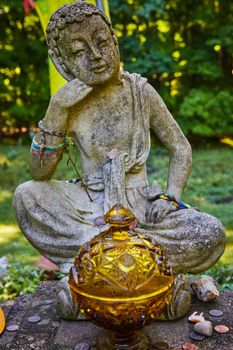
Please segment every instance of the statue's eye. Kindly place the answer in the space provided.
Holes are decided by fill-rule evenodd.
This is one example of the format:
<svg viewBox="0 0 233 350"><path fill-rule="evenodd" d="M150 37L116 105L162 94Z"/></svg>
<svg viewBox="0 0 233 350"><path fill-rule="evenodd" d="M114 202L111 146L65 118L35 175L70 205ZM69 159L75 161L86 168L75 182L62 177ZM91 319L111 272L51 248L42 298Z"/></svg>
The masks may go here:
<svg viewBox="0 0 233 350"><path fill-rule="evenodd" d="M85 48L83 42L78 41L80 40L75 40L72 44L72 52L75 56L79 56L78 57L83 55L85 52Z"/></svg>
<svg viewBox="0 0 233 350"><path fill-rule="evenodd" d="M99 47L103 47L107 45L108 39L109 38L100 38L98 41L98 45Z"/></svg>
<svg viewBox="0 0 233 350"><path fill-rule="evenodd" d="M75 50L75 52L72 52L76 55L75 56L79 57L83 55L85 53L85 49L77 49L79 50Z"/></svg>

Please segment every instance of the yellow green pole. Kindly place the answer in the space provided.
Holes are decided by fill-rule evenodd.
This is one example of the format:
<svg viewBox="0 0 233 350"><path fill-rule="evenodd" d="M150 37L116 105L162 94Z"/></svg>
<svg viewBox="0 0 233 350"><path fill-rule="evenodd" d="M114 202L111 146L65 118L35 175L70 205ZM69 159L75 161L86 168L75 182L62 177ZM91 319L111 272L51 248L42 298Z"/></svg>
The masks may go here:
<svg viewBox="0 0 233 350"><path fill-rule="evenodd" d="M42 27L45 34L46 27L51 16L53 12L63 5L66 4L74 2L73 0L37 0L35 4L35 7L41 22ZM60 87L66 83L66 81L58 72L54 66L51 60L49 58L49 63L50 85L50 89L51 95L55 93ZM103 6L103 8L106 14L110 17L109 7L108 2L108 0L102 0L100 2ZM96 5L100 5L98 0L97 1L93 0L86 0L89 2Z"/></svg>

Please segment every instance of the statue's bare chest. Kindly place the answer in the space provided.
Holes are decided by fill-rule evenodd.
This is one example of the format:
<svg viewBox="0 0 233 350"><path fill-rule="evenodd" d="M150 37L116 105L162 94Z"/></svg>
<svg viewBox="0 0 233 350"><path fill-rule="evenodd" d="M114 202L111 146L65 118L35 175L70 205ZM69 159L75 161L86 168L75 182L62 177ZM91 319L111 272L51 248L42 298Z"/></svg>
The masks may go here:
<svg viewBox="0 0 233 350"><path fill-rule="evenodd" d="M102 152L110 151L113 148L117 148L121 150L129 151L133 130L133 103L131 94L126 91L121 91L118 93L102 96L98 99L89 100L89 103L84 104L77 114L73 119L72 128L76 139L78 143L87 155L92 156L95 154L100 156Z"/></svg>

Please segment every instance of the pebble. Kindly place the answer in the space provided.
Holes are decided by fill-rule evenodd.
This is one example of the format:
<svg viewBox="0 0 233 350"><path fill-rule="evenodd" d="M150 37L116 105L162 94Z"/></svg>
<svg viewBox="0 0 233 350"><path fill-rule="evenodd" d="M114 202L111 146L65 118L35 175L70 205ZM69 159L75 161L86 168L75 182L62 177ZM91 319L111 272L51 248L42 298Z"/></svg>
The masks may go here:
<svg viewBox="0 0 233 350"><path fill-rule="evenodd" d="M182 349L185 350L199 350L200 349L197 345L190 343L185 343L184 345L183 343Z"/></svg>
<svg viewBox="0 0 233 350"><path fill-rule="evenodd" d="M74 350L89 350L90 348L89 344L87 343L78 343L77 345L76 343Z"/></svg>
<svg viewBox="0 0 233 350"><path fill-rule="evenodd" d="M214 328L216 332L224 334L225 333L229 332L229 328L227 326L223 325L216 325Z"/></svg>
<svg viewBox="0 0 233 350"><path fill-rule="evenodd" d="M190 334L190 338L193 340L201 341L205 339L205 336L200 334L194 333L196 332L191 332Z"/></svg>
<svg viewBox="0 0 233 350"><path fill-rule="evenodd" d="M210 315L215 317L219 317L223 316L223 312L222 311L217 309L212 309L214 310L210 310L209 313Z"/></svg>
<svg viewBox="0 0 233 350"><path fill-rule="evenodd" d="M48 325L50 321L49 319L43 319L42 322L41 320L39 324L42 325Z"/></svg>
<svg viewBox="0 0 233 350"><path fill-rule="evenodd" d="M41 319L42 318L38 315L34 315L32 316L31 316L26 320L31 323L36 323L40 321Z"/></svg>
<svg viewBox="0 0 233 350"><path fill-rule="evenodd" d="M213 332L213 326L211 321L201 321L203 322L199 322L194 325L194 331L199 334L211 337Z"/></svg>
<svg viewBox="0 0 233 350"><path fill-rule="evenodd" d="M162 342L157 342L153 343L153 345L154 349L163 350L169 349L169 346L167 342L166 342L160 341Z"/></svg>
<svg viewBox="0 0 233 350"><path fill-rule="evenodd" d="M191 322L196 323L205 321L205 318L203 316L203 311L199 316L196 310L193 314L188 317L188 320Z"/></svg>
<svg viewBox="0 0 233 350"><path fill-rule="evenodd" d="M17 331L19 328L19 326L15 324L11 325L10 325L6 327L7 331L12 332Z"/></svg>

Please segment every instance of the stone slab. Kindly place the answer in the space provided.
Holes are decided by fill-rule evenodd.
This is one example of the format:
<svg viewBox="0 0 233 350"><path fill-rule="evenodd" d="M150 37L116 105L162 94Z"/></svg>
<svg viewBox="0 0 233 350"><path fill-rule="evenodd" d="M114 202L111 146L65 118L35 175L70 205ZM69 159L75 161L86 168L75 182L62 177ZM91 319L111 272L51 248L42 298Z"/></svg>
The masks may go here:
<svg viewBox="0 0 233 350"><path fill-rule="evenodd" d="M26 311L30 306L31 302L33 298L33 295L24 295L19 297L18 297L16 301L14 302L6 302L2 304L1 305L5 315L6 319L6 326L9 326L13 324L16 324L20 326ZM10 349L10 345L14 342L15 337L16 337L18 332L8 332L6 329L0 337L0 350L6 350Z"/></svg>
<svg viewBox="0 0 233 350"><path fill-rule="evenodd" d="M7 317L7 325L18 323L20 327L18 331L12 333L5 331L0 337L0 350L74 350L75 345L79 342L86 342L90 344L91 350L95 350L95 344L97 339L103 335L103 330L87 321L67 321L60 319L55 309L54 304L57 282L42 282L34 295L21 296L15 302L10 304L4 303L2 305ZM230 328L230 332L226 334L219 334L214 331L213 337L207 338L201 342L193 341L189 338L189 334L193 329L193 324L188 322L187 318L174 322L157 322L144 328L144 332L150 336L153 343L159 341L165 341L170 345L169 349L177 348L181 350L181 345L186 342L190 342L198 345L201 350L233 350L233 292L223 292L218 300L205 305L194 298L190 314L195 311L204 313L205 318L211 320L214 325L221 324L225 324ZM224 312L222 317L216 318L209 315L209 310L218 308ZM27 321L28 317L37 314L41 316L41 321L33 325Z"/></svg>
<svg viewBox="0 0 233 350"><path fill-rule="evenodd" d="M26 350L33 349L37 350L48 349L52 349L53 343L53 336L55 335L55 331L59 325L60 319L54 307L54 303L56 287L56 282L42 282L34 295L25 295L17 299L10 310L9 310L6 318L7 322L7 326L11 324L18 324L19 328L17 332L8 332L6 329L0 337L0 350ZM33 324L27 321L28 317L33 315L41 315L41 322ZM5 303L2 305L5 310Z"/></svg>
<svg viewBox="0 0 233 350"><path fill-rule="evenodd" d="M213 337L207 337L202 341L192 341L189 337L190 332L193 331L193 324L187 320L187 317L175 322L157 322L145 328L145 332L151 337L152 341L165 341L172 345L181 345L188 341L199 346L201 350L233 350L233 292L223 292L218 300L205 304L193 298L192 306L189 315L195 311L199 313L203 312L205 319L213 322L213 326L220 324L225 324L230 328L230 332L226 334L219 334L213 330ZM212 309L221 309L224 313L222 317L211 317L208 312Z"/></svg>

